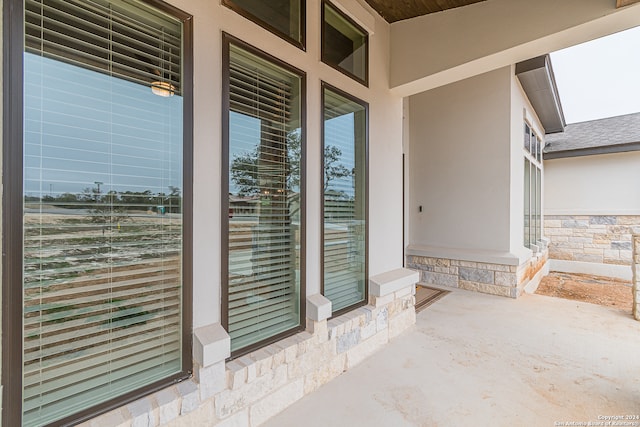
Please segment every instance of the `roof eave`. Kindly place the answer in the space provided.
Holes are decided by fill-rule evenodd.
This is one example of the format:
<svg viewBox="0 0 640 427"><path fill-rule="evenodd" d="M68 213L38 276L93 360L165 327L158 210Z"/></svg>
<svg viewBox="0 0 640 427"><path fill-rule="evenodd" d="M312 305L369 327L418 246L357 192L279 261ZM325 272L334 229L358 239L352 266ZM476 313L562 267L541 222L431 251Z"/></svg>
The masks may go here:
<svg viewBox="0 0 640 427"><path fill-rule="evenodd" d="M548 54L517 63L515 72L527 97L535 110L545 130L545 133L552 133L563 132L566 124L551 62L550 56Z"/></svg>
<svg viewBox="0 0 640 427"><path fill-rule="evenodd" d="M640 151L640 141L638 142L594 147L590 147L578 149L553 151L549 152L544 152L543 156L544 160L548 160L562 158L576 157L596 155L617 153L637 151Z"/></svg>

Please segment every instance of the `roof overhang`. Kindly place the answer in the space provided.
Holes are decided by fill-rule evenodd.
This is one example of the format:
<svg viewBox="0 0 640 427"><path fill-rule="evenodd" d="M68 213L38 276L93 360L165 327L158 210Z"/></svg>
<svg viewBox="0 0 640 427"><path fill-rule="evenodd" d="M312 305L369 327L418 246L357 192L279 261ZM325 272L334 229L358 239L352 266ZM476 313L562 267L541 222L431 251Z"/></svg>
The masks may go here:
<svg viewBox="0 0 640 427"><path fill-rule="evenodd" d="M543 154L544 160L549 160L563 158L589 156L596 155L620 153L636 151L640 151L640 142L635 142L631 143L594 147L589 147L578 149L564 150L560 151L544 152Z"/></svg>
<svg viewBox="0 0 640 427"><path fill-rule="evenodd" d="M515 72L525 92L544 128L546 133L563 132L566 125L551 63L550 56L547 54L518 63L517 62Z"/></svg>

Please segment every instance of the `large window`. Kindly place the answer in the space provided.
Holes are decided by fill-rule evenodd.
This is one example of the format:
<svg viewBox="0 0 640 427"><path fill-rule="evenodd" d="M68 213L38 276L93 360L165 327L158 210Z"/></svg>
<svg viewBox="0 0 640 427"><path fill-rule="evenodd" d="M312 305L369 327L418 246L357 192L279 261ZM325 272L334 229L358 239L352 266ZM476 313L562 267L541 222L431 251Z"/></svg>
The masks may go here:
<svg viewBox="0 0 640 427"><path fill-rule="evenodd" d="M3 314L3 349L9 351L2 368L4 388L3 424L33 426L51 423L71 424L187 376L190 369L190 238L191 169L190 66L190 16L156 1L153 7L136 0L13 0L11 13L3 21L12 28L9 52L11 91L4 94L5 108L14 112L3 137L5 189L3 202L4 234L3 296L7 312Z"/></svg>
<svg viewBox="0 0 640 427"><path fill-rule="evenodd" d="M224 173L228 184L223 191L224 221L223 239L226 249L223 259L223 322L231 338L232 357L301 329L304 316L302 303L304 278L302 267L304 263L304 199L301 194L304 183L304 170L302 162L305 146L303 113L305 80L304 73L284 64L229 36L225 36L225 88Z"/></svg>
<svg viewBox="0 0 640 427"><path fill-rule="evenodd" d="M347 16L329 2L325 0L323 4L322 15L322 61L368 86L368 33Z"/></svg>
<svg viewBox="0 0 640 427"><path fill-rule="evenodd" d="M303 49L305 48L305 41L306 1L302 0L272 0L266 1L244 0L222 0L222 3L242 15L254 21L261 26L273 32L284 39Z"/></svg>
<svg viewBox="0 0 640 427"><path fill-rule="evenodd" d="M332 303L333 313L340 313L367 301L367 129L367 104L325 84L323 88L323 109L324 113L323 136L323 263L323 293Z"/></svg>
<svg viewBox="0 0 640 427"><path fill-rule="evenodd" d="M542 165L542 142L529 125L525 123L524 128L524 150L525 154L524 163L524 245L529 248L533 245L537 245L542 236L541 205Z"/></svg>

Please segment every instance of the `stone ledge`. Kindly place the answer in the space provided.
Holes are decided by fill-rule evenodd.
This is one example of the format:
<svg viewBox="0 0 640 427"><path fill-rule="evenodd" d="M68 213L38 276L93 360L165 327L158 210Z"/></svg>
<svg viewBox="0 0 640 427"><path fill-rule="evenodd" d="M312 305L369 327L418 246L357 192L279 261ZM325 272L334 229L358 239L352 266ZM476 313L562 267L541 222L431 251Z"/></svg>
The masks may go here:
<svg viewBox="0 0 640 427"><path fill-rule="evenodd" d="M531 251L523 247L523 254L517 254L505 252L486 250L459 249L451 248L437 247L421 245L409 245L406 250L405 256L415 255L416 256L464 261L478 262L491 264L520 265L524 259L530 256Z"/></svg>
<svg viewBox="0 0 640 427"><path fill-rule="evenodd" d="M219 362L223 361L230 356L230 338L228 334L220 324L216 323L195 329L194 331L193 354L194 360L201 366L206 368Z"/></svg>
<svg viewBox="0 0 640 427"><path fill-rule="evenodd" d="M306 304L306 315L308 319L315 321L320 321L325 320L331 317L332 313L332 305L331 301L324 296L320 294L315 294L307 297Z"/></svg>
<svg viewBox="0 0 640 427"><path fill-rule="evenodd" d="M418 272L407 269L401 268L371 277L369 281L369 287L370 295L378 297L389 295L406 287L414 285L420 280L420 276Z"/></svg>

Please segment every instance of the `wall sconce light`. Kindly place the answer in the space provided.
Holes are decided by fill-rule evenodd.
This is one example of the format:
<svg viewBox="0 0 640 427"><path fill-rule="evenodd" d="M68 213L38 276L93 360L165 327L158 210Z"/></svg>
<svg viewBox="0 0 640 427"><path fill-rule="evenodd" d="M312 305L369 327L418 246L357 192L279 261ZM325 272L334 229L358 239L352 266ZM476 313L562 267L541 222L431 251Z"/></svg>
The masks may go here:
<svg viewBox="0 0 640 427"><path fill-rule="evenodd" d="M151 89L153 94L164 97L172 97L175 93L175 86L168 82L160 81L155 81L151 83Z"/></svg>

